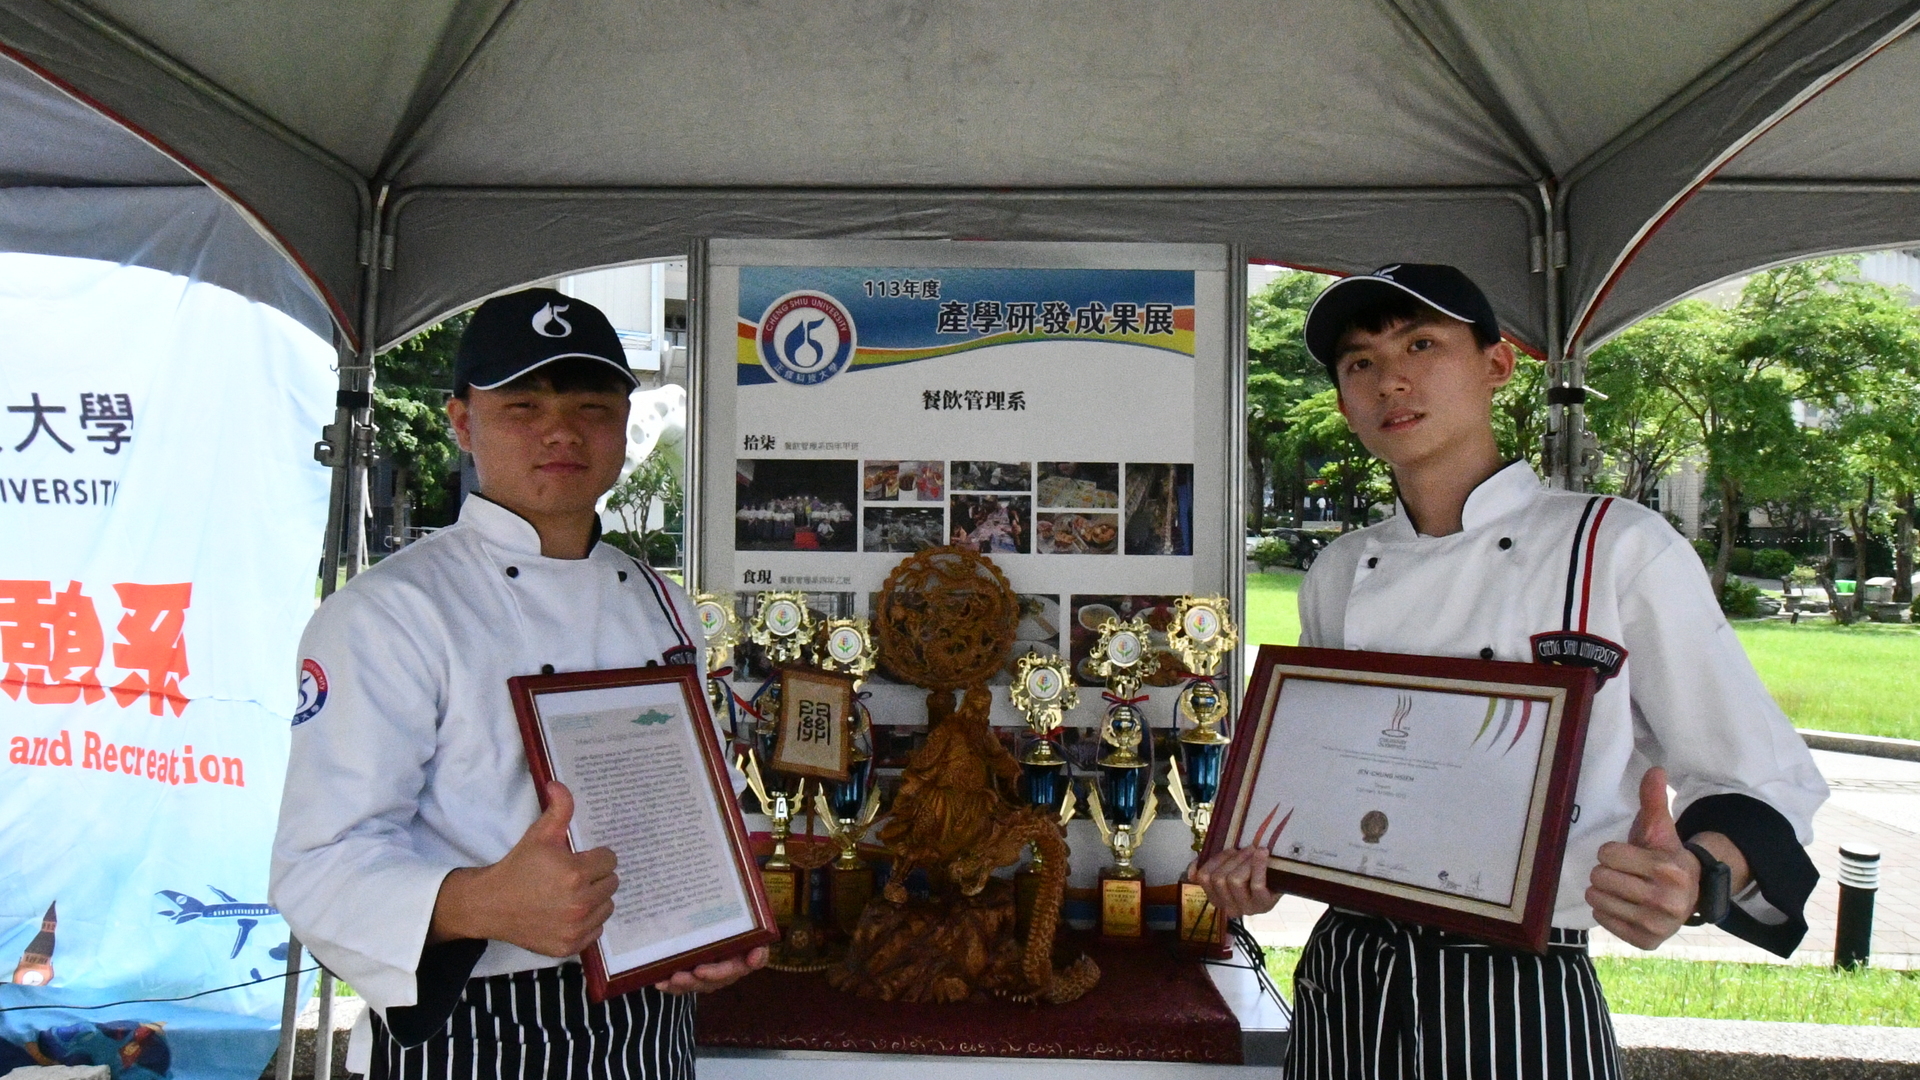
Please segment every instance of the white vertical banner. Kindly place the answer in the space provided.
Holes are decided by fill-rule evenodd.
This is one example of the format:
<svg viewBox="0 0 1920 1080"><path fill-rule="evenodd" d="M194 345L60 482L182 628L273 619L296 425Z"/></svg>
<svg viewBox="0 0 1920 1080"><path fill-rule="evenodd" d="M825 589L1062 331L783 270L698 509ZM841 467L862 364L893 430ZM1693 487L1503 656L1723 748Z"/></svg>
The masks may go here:
<svg viewBox="0 0 1920 1080"><path fill-rule="evenodd" d="M9 1052L52 1063L118 1044L123 1062L161 1075L255 1077L273 1049L288 929L266 900L269 848L277 815L291 717L302 707L295 669L297 638L312 610L330 478L311 447L333 412L333 347L278 310L213 285L153 269L68 257L5 253L0 260L0 868L0 1071Z"/></svg>

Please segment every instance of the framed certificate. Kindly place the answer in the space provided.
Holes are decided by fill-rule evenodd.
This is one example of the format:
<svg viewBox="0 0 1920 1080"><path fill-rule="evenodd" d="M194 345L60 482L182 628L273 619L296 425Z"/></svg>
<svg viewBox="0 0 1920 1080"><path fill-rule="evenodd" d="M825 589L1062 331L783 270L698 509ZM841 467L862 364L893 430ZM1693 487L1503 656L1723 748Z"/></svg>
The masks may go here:
<svg viewBox="0 0 1920 1080"><path fill-rule="evenodd" d="M1206 842L1206 854L1253 845L1267 848L1270 887L1354 910L1435 926L1499 945L1545 952L1595 681L1585 668L1263 645Z"/></svg>
<svg viewBox="0 0 1920 1080"><path fill-rule="evenodd" d="M508 684L543 810L547 804L546 785L556 780L567 785L576 803L568 838L575 852L609 846L618 858L619 886L613 897L614 909L598 940L583 953L590 997L596 1002L623 994L699 964L735 956L778 937L697 670L688 664L511 678Z"/></svg>
<svg viewBox="0 0 1920 1080"><path fill-rule="evenodd" d="M809 669L782 669L780 711L771 767L782 774L845 782L850 776L851 751L849 719L853 711L855 680L850 676Z"/></svg>

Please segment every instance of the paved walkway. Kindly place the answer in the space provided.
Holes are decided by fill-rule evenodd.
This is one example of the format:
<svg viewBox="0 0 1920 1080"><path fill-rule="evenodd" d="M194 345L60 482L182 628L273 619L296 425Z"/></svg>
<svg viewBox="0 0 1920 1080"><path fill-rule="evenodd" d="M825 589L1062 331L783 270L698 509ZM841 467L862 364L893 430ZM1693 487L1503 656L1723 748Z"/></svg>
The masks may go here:
<svg viewBox="0 0 1920 1080"><path fill-rule="evenodd" d="M1822 878L1806 910L1810 929L1802 946L1788 962L1712 927L1685 928L1653 954L1645 953L1597 928L1593 933L1593 950L1597 955L1656 956L1688 959L1831 965L1838 903L1838 846L1845 841L1877 844L1882 854L1880 889L1876 897L1872 965L1903 970L1920 969L1920 763L1818 751L1812 753L1833 790L1832 797L1815 816L1815 843L1808 849ZM1299 946L1325 906L1290 895L1272 913L1247 920L1250 931L1265 945Z"/></svg>

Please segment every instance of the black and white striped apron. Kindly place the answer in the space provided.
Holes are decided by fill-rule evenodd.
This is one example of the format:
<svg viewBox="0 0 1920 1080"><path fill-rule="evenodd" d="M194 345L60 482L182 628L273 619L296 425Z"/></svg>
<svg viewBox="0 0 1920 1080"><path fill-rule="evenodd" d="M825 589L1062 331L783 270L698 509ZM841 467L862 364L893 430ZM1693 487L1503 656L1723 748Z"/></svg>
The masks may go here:
<svg viewBox="0 0 1920 1080"><path fill-rule="evenodd" d="M693 1080L695 996L665 994L649 986L596 1005L588 999L583 966L572 962L562 966L470 979L445 1026L419 1046L405 1047L393 1037L378 1013L371 1014L372 1046L367 1080Z"/></svg>
<svg viewBox="0 0 1920 1080"><path fill-rule="evenodd" d="M1619 1080L1623 1076L1608 1010L1588 954L1585 931L1552 929L1546 957L1485 945L1464 937L1406 923L1329 909L1313 930L1296 968L1294 1024L1288 1049L1287 1076L1292 1080L1564 1080Z"/></svg>

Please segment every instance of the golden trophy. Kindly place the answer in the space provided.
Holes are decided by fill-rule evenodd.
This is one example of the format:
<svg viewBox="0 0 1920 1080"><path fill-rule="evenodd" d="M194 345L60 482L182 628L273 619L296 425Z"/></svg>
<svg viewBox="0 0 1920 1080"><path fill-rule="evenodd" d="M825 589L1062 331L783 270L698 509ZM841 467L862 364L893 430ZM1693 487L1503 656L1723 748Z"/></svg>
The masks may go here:
<svg viewBox="0 0 1920 1080"><path fill-rule="evenodd" d="M1177 715L1188 724L1178 734L1179 756L1170 769L1169 793L1193 834L1193 851L1203 848L1230 738L1221 729L1229 711L1226 697L1215 681L1225 659L1238 642L1238 633L1227 613L1231 609L1226 598L1184 596L1176 601L1167 643L1191 678L1177 700ZM1224 954L1226 925L1198 885L1184 880L1180 882L1178 940L1203 952Z"/></svg>
<svg viewBox="0 0 1920 1080"><path fill-rule="evenodd" d="M792 821L805 805L807 779L801 778L794 794L768 788L751 751L741 762L749 787L760 801L771 823L773 850L761 871L769 902L783 936L770 947L768 966L778 971L803 972L822 970L833 962L810 910L811 872L820 864L810 859L803 865L788 852ZM810 854L817 849L810 847L805 850Z"/></svg>
<svg viewBox="0 0 1920 1080"><path fill-rule="evenodd" d="M873 867L856 850L879 811L879 791L874 784L871 717L861 699L860 684L876 665L877 653L866 618L844 618L825 621L818 632L814 652L815 667L854 678L854 704L847 717L846 739L850 745L847 781L825 781L815 803L841 853L829 872L829 901L835 925L850 935L874 889Z"/></svg>
<svg viewBox="0 0 1920 1080"><path fill-rule="evenodd" d="M1068 777L1068 764L1053 741L1053 733L1060 728L1066 712L1078 706L1079 698L1067 662L1058 657L1031 653L1018 660L1009 693L1013 705L1021 713L1033 740L1020 757L1023 793L1028 803L1043 812L1056 815L1063 830L1075 813L1077 797ZM1027 929L1040 885L1044 859L1037 848L1031 860L1015 874L1017 923L1022 933Z"/></svg>
<svg viewBox="0 0 1920 1080"><path fill-rule="evenodd" d="M1157 812L1151 761L1140 752L1143 741L1150 736L1138 705L1145 698L1136 696L1147 667L1150 628L1143 616L1124 622L1112 617L1104 621L1090 661L1091 670L1109 685L1102 698L1110 703L1101 728L1102 751L1097 762L1101 775L1089 787L1090 812L1104 842L1114 854L1115 865L1102 869L1099 880L1099 925L1103 940L1140 940L1144 935L1144 876L1133 864L1134 853Z"/></svg>
<svg viewBox="0 0 1920 1080"><path fill-rule="evenodd" d="M784 928L790 924L796 911L799 895L800 871L792 861L787 848L792 822L801 805L806 783L803 777L797 796L767 786L758 764L756 754L750 750L735 762L745 775L747 783L769 820L773 849L762 870L769 902L780 925Z"/></svg>
<svg viewBox="0 0 1920 1080"><path fill-rule="evenodd" d="M736 740L744 737L738 728L740 712L734 707L733 694L725 681L732 673L733 649L741 640L741 625L730 594L702 592L694 598L694 614L704 639L706 651L707 691L711 707L717 715L724 711L729 720L727 729Z"/></svg>
<svg viewBox="0 0 1920 1080"><path fill-rule="evenodd" d="M814 620L803 592L764 592L757 594L755 612L746 630L747 639L761 648L774 676L755 698L753 703L756 714L754 740L762 761L773 762L781 704L777 669L798 663L804 656L812 639Z"/></svg>

